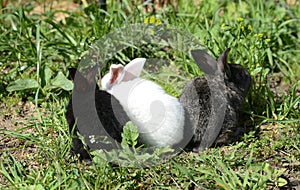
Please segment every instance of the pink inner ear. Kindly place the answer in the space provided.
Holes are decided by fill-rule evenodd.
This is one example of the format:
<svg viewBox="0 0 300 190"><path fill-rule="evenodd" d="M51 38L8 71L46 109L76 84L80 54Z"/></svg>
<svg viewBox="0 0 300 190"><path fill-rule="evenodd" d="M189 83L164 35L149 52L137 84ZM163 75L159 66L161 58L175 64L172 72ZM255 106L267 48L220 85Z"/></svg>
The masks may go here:
<svg viewBox="0 0 300 190"><path fill-rule="evenodd" d="M113 84L115 83L119 76L119 73L121 73L123 69L124 68L121 67L117 68L111 68L112 77L111 78L110 83Z"/></svg>

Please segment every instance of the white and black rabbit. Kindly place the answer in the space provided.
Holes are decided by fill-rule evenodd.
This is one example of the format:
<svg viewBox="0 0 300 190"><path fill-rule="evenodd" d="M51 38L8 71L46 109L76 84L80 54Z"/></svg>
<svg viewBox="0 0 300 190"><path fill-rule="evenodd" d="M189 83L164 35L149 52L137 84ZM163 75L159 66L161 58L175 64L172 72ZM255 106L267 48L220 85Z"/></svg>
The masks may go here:
<svg viewBox="0 0 300 190"><path fill-rule="evenodd" d="M123 126L130 120L117 99L113 96L105 91L99 89L96 83L96 75L98 71L97 66L95 66L87 70L86 77L74 68L69 69L70 77L74 82L74 87L71 99L68 106L67 105L66 117L69 127L69 132L73 135L72 142L72 147L71 154L79 154L81 159L91 159L89 152L85 149L84 145L77 135L78 131L83 136L88 147L88 149L96 150L100 149L109 150L118 146L118 142L120 143L122 139L121 134L123 130ZM103 138L107 139L109 143L103 143Z"/></svg>
<svg viewBox="0 0 300 190"><path fill-rule="evenodd" d="M195 152L202 151L210 146L214 143L219 144L227 144L233 141L239 131L238 126L240 116L245 101L245 97L252 84L252 78L245 68L237 64L227 64L227 57L230 50L228 47L216 61L214 58L204 51L200 50L192 50L191 53L200 69L209 75L206 77L196 77L187 83L179 99L182 104L188 111L194 124L194 135L189 145Z"/></svg>
<svg viewBox="0 0 300 190"><path fill-rule="evenodd" d="M192 136L192 126L187 112L177 98L173 97L165 92L162 87L151 81L139 77L141 73L146 60L145 58L136 58L126 65L125 67L121 65L111 65L110 72L103 77L101 82L102 88L116 97L120 102L132 122L138 127L139 135L139 142L147 145L151 147L162 147L169 146L175 149L181 149L188 143Z"/></svg>

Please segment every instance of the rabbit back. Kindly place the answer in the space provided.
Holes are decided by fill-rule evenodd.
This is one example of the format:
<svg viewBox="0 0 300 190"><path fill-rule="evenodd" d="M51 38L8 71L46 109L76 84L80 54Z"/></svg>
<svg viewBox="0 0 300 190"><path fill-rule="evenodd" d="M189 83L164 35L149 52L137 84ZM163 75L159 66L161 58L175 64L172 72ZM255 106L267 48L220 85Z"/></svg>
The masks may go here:
<svg viewBox="0 0 300 190"><path fill-rule="evenodd" d="M184 109L183 107L176 98L166 94L162 87L151 81L139 78L138 78L116 85L112 88L111 92L121 103L129 117L138 127L140 138L142 142L151 146L171 146L182 141L184 137L184 130L185 120Z"/></svg>
<svg viewBox="0 0 300 190"><path fill-rule="evenodd" d="M185 107L189 114L193 127L194 133L193 137L191 141L187 147L188 149L193 148L193 151L205 150L205 146L200 146L201 141L203 143L202 139L207 128L209 122L209 118L211 113L211 104L210 99L211 93L210 95L209 87L207 81L204 77L196 77L187 83L184 88L179 100L184 107Z"/></svg>
<svg viewBox="0 0 300 190"><path fill-rule="evenodd" d="M239 125L239 116L244 104L245 99L243 95L238 91L236 91L236 87L225 83L226 87L218 92L214 92L214 98L212 98L212 88L219 88L218 83L221 81L211 80L209 85L207 78L203 77L196 77L187 83L179 99L182 104L187 110L190 116L193 123L194 129L194 135L190 144L189 143L189 147L193 147L193 151L197 152L202 151L213 143L218 144L228 144L234 141L240 132ZM216 114L222 106L224 106L225 112L223 123L213 123L210 127L210 119L213 121L217 121L220 115ZM211 133L206 132L208 128L215 128L217 135L216 139ZM219 130L217 129L215 125L220 125ZM218 103L212 101L220 101ZM211 105L215 103L215 106ZM215 107L219 105L221 107Z"/></svg>

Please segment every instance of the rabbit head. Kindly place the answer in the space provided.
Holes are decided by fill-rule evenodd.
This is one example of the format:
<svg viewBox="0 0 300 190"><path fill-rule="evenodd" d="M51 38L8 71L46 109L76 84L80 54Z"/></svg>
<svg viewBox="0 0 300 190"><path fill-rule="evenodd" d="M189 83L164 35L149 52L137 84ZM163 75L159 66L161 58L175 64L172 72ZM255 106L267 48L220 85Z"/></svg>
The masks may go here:
<svg viewBox="0 0 300 190"><path fill-rule="evenodd" d="M218 74L224 76L225 81L233 83L235 87L239 89L245 96L252 84L252 78L245 68L240 65L236 64L228 64L228 55L230 51L230 48L228 48L219 56L218 60L215 60L214 58L204 51L200 50L192 50L191 53L193 57L200 69L204 72L209 75L214 75Z"/></svg>
<svg viewBox="0 0 300 190"><path fill-rule="evenodd" d="M104 76L101 81L101 85L103 90L110 91L113 86L122 83L120 82L125 82L139 77L145 64L146 60L145 58L137 58L129 62L124 68L124 66L120 64L116 65L111 65L109 72L109 73Z"/></svg>

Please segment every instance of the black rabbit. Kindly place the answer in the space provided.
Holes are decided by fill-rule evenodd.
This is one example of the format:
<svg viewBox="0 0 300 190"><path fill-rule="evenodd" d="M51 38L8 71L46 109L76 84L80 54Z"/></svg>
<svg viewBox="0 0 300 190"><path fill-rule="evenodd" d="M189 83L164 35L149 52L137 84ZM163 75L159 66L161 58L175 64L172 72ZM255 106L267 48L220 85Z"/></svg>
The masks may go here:
<svg viewBox="0 0 300 190"><path fill-rule="evenodd" d="M192 50L191 53L200 69L204 71L209 76L205 77L196 77L187 83L179 99L182 104L188 111L194 124L194 135L188 147L193 149L194 152L202 151L210 146L214 143L219 144L227 144L232 142L239 130L239 126L238 124L241 112L245 101L245 97L252 84L252 78L245 68L240 65L227 63L227 57L230 50L228 47L222 54L217 61L214 58L204 51L200 50Z"/></svg>
<svg viewBox="0 0 300 190"><path fill-rule="evenodd" d="M87 70L86 77L74 68L69 69L70 77L74 82L74 88L68 107L67 105L66 117L71 135L73 134L71 154L80 154L80 159L90 159L91 156L84 146L83 142L77 136L78 133L83 136L88 149L96 150L100 149L109 150L115 148L117 148L122 139L121 134L123 130L123 126L130 120L117 99L113 96L105 91L99 89L96 83L96 75L98 71L97 65Z"/></svg>

